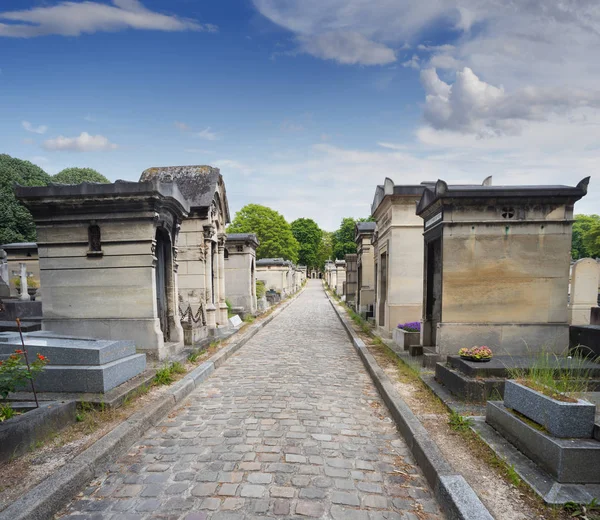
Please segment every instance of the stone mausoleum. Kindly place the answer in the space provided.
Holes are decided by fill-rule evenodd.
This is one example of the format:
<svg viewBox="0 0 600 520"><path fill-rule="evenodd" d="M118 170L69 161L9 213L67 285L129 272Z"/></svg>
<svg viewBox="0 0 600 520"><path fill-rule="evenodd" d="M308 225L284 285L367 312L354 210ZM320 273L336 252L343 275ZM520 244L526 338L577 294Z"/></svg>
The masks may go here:
<svg viewBox="0 0 600 520"><path fill-rule="evenodd" d="M399 323L419 321L421 317L423 282L423 223L415 213L415 208L423 193L426 185L395 185L391 179L386 178L384 184L377 186L372 205L371 213L376 222L376 227L373 239L375 270L375 313L376 325L382 334L390 336Z"/></svg>
<svg viewBox="0 0 600 520"><path fill-rule="evenodd" d="M227 234L225 249L225 266L226 294L235 312L237 308L246 314L255 314L257 310L256 283L256 252L259 242L255 234L243 233L245 234Z"/></svg>
<svg viewBox="0 0 600 520"><path fill-rule="evenodd" d="M357 285L356 308L359 313L364 313L372 317L375 290L374 283L374 249L372 244L372 240L376 225L376 222L357 222L355 228L355 241L357 245Z"/></svg>
<svg viewBox="0 0 600 520"><path fill-rule="evenodd" d="M274 291L278 293L282 299L294 292L294 267L291 261L280 258L265 258L256 261L257 275L257 279L264 282L266 291Z"/></svg>
<svg viewBox="0 0 600 520"><path fill-rule="evenodd" d="M520 354L544 350L562 352L568 347L569 326L567 304L574 203L587 194L588 177L575 186L492 186L488 185L452 186L441 180L425 190L417 208L417 214L424 220L423 346L434 346L437 353L443 355L456 354L461 347L486 344L498 353Z"/></svg>
<svg viewBox="0 0 600 520"><path fill-rule="evenodd" d="M179 318L177 276L177 241L181 223L189 214L190 206L175 184L154 180L140 183L119 181L112 184L51 185L44 187L16 187L16 195L31 212L37 228L40 279L43 290L43 330L66 335L121 340L134 340L136 348L162 360L183 346L183 332Z"/></svg>
<svg viewBox="0 0 600 520"><path fill-rule="evenodd" d="M178 298L186 344L193 344L218 333L219 328L223 329L229 327L225 291L225 227L230 221L229 209L224 182L219 170L210 166L198 165L149 168L142 173L140 181L156 181L163 184L174 184L189 204L189 213L182 219L179 237L178 253L176 259L179 266Z"/></svg>

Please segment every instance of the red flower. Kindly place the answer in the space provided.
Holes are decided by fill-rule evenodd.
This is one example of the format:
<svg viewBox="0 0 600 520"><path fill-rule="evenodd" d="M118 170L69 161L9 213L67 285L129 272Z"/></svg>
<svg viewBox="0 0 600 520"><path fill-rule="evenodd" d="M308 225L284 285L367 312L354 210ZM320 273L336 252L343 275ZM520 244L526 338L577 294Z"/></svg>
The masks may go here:
<svg viewBox="0 0 600 520"><path fill-rule="evenodd" d="M3 364L2 360L1 362L0 360L0 366L4 365Z"/></svg>
<svg viewBox="0 0 600 520"><path fill-rule="evenodd" d="M44 361L48 359L44 356L40 354L37 354L37 358L41 361Z"/></svg>
<svg viewBox="0 0 600 520"><path fill-rule="evenodd" d="M24 354L24 351L20 349L14 351L16 352L14 353L19 354Z"/></svg>

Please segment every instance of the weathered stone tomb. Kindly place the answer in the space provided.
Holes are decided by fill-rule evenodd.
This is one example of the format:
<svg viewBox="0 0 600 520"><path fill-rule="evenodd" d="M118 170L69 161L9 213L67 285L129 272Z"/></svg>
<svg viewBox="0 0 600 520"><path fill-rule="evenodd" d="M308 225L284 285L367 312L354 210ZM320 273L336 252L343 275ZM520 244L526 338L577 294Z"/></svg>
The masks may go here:
<svg viewBox="0 0 600 520"><path fill-rule="evenodd" d="M51 185L46 187L16 187L16 195L32 213L37 229L40 278L44 294L42 329L66 335L121 340L133 340L138 349L161 359L183 346L183 331L179 319L177 277L177 237L182 220L189 213L189 205L174 184L155 181L138 183L118 181L112 184Z"/></svg>
<svg viewBox="0 0 600 520"><path fill-rule="evenodd" d="M225 270L226 294L234 309L238 308L248 314L255 314L257 310L256 285L256 249L259 244L256 234L227 234L225 249Z"/></svg>
<svg viewBox="0 0 600 520"><path fill-rule="evenodd" d="M228 204L224 182L219 170L210 166L199 165L150 168L142 173L140 181L156 181L175 185L185 198L189 205L189 213L182 219L179 237L179 254L177 255L179 283L178 298L186 344L193 344L217 333L217 328L225 328L229 327L225 291L225 226L230 221Z"/></svg>
<svg viewBox="0 0 600 520"><path fill-rule="evenodd" d="M376 222L357 222L355 229L355 241L357 245L357 285L356 308L359 313L368 313L371 318L373 315L373 308L375 291L374 282L375 271L374 256L374 249L372 244L372 240L376 225Z"/></svg>
<svg viewBox="0 0 600 520"><path fill-rule="evenodd" d="M561 352L568 347L568 317L567 304L573 212L574 203L586 194L589 177L575 186L450 186L440 179L434 187L425 189L416 212L424 221L424 239L423 346L434 346L438 355L456 354L461 347L488 345L498 354L521 354L543 350Z"/></svg>

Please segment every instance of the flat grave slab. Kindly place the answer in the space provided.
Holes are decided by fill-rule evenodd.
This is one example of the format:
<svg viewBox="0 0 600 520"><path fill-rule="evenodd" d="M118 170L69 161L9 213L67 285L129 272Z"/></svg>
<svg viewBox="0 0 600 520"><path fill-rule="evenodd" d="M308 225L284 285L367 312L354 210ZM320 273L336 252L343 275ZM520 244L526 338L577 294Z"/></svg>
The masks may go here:
<svg viewBox="0 0 600 520"><path fill-rule="evenodd" d="M20 323L22 332L33 332L41 330L41 323L37 322L24 321ZM15 321L0 321L0 332L18 332L18 327Z"/></svg>
<svg viewBox="0 0 600 520"><path fill-rule="evenodd" d="M36 390L42 392L105 393L144 372L146 368L146 354L137 354L134 342L129 340L99 340L91 338L79 338L40 331L23 335L24 342L29 358L33 359L39 354L49 358L49 363L35 379ZM0 360L9 356L16 350L23 348L19 335L12 333L0 333ZM29 391L30 387L26 384L21 391Z"/></svg>
<svg viewBox="0 0 600 520"><path fill-rule="evenodd" d="M453 368L472 378L509 378L507 367L527 369L532 367L536 362L535 356L506 356L501 355L493 357L489 362L475 362L462 359L460 356L448 356L448 364ZM575 362L566 358L553 358L551 357L548 364L557 368L572 369L575 373L580 372L588 374L591 378L600 378L600 365L588 360L582 362L578 360Z"/></svg>
<svg viewBox="0 0 600 520"><path fill-rule="evenodd" d="M134 341L124 340L98 340L86 338L65 338L53 335L49 336L34 333L32 334L24 334L24 344L30 358L39 354L49 358L51 365L100 365L136 354ZM10 355L17 349L21 349L22 345L18 335L0 336L0 357Z"/></svg>

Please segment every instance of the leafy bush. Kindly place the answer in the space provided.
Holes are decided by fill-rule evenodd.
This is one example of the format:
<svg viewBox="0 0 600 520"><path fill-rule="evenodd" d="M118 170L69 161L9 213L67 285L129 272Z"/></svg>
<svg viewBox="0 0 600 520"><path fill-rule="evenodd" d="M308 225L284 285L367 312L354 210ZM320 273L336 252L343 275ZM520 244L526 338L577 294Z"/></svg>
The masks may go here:
<svg viewBox="0 0 600 520"><path fill-rule="evenodd" d="M265 284L264 282L260 280L256 280L256 295L258 299L260 299L265 296L266 289Z"/></svg>
<svg viewBox="0 0 600 520"><path fill-rule="evenodd" d="M8 403L4 404L0 404L0 422L10 419L19 414L11 407L12 406Z"/></svg>
<svg viewBox="0 0 600 520"><path fill-rule="evenodd" d="M22 387L27 381L31 381L36 375L40 373L48 362L48 358L42 355L38 354L36 360L30 363L30 369L28 369L24 358L24 351L19 349L7 359L0 362L0 397L5 400L11 392L15 392L17 388Z"/></svg>

